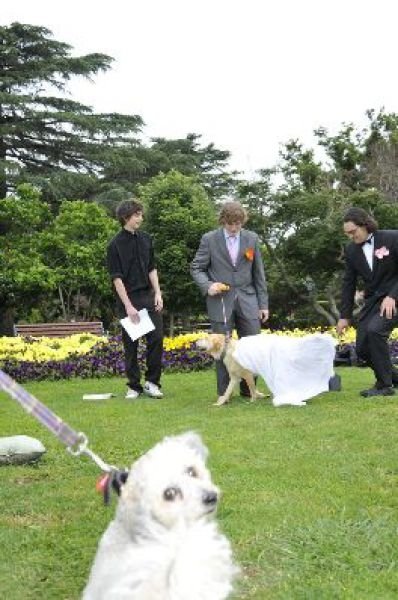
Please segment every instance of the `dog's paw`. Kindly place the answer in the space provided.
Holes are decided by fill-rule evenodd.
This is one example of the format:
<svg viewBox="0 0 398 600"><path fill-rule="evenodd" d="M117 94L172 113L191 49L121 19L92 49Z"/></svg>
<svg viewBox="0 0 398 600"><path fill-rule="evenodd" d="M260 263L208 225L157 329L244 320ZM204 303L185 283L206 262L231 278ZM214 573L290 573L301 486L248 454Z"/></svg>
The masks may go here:
<svg viewBox="0 0 398 600"><path fill-rule="evenodd" d="M263 393L257 390L256 389L255 396L257 398L263 398L267 396Z"/></svg>
<svg viewBox="0 0 398 600"><path fill-rule="evenodd" d="M212 405L217 406L221 406L227 403L228 403L229 399L224 396L220 396L217 401Z"/></svg>

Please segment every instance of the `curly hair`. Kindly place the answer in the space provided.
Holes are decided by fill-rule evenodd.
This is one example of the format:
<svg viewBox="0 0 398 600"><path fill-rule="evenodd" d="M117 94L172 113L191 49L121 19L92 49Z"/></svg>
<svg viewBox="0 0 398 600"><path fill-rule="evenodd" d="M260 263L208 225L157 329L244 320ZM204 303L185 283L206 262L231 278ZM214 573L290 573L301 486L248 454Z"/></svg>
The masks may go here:
<svg viewBox="0 0 398 600"><path fill-rule="evenodd" d="M376 220L363 209L359 207L350 207L346 212L343 219L344 223L349 222L353 223L359 227L365 227L369 233L374 233L378 228L378 224Z"/></svg>
<svg viewBox="0 0 398 600"><path fill-rule="evenodd" d="M248 215L246 210L239 202L235 201L230 201L223 204L219 214L219 222L221 225L239 223L243 225L248 221Z"/></svg>

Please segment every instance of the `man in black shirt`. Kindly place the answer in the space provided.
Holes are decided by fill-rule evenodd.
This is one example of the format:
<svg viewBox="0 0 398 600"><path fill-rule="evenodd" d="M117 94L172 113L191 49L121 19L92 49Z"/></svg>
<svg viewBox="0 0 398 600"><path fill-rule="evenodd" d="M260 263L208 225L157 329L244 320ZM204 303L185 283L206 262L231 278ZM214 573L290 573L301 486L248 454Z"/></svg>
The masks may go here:
<svg viewBox="0 0 398 600"><path fill-rule="evenodd" d="M162 314L163 302L155 263L152 239L147 233L138 230L143 220L143 206L135 200L122 201L117 208L116 215L123 228L108 244L107 255L108 269L117 294L118 315L120 318L128 316L133 323L139 323L138 311L144 308L148 310L149 315L156 328L146 335L147 345L145 385L141 386L138 359L138 340L133 341L123 327L122 337L125 354L126 373L128 380L128 390L125 398L136 399L142 392L154 398L161 398L163 395L160 389L161 368L163 347L163 325Z"/></svg>

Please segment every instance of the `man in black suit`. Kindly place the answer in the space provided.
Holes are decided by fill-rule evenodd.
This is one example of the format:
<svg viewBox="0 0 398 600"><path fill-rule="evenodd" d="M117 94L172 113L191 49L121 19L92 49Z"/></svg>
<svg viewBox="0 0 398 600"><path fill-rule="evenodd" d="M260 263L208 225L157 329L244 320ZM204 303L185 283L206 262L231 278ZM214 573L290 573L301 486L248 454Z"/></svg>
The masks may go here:
<svg viewBox="0 0 398 600"><path fill-rule="evenodd" d="M343 279L341 315L336 328L339 336L349 324L352 317L356 287L359 276L364 282L364 304L359 314L356 342L357 355L373 369L376 380L374 387L360 392L363 398L394 395L394 387L398 387L398 370L392 365L388 343L391 332L398 324L397 304L398 294L398 230L378 230L376 221L361 208L353 207L344 214L344 232L351 240L345 251L345 271Z"/></svg>

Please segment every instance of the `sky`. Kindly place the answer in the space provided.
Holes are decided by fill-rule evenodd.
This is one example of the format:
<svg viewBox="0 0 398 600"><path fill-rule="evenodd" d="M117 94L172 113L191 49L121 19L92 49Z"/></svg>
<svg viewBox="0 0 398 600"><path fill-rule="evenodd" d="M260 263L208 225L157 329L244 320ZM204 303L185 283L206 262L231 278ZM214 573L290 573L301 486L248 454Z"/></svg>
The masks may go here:
<svg viewBox="0 0 398 600"><path fill-rule="evenodd" d="M92 83L79 79L68 86L72 98L93 107L96 112L116 112L139 115L145 120L144 138L156 137L179 138L191 133L201 134L203 143L213 142L217 147L232 152L230 166L251 178L257 169L271 167L276 163L281 145L291 139L298 139L307 147L315 147L314 129L324 125L332 134L337 133L342 123L352 122L360 127L366 123L365 111L370 108L398 112L397 55L397 37L398 1L390 0L115 0L104 2L89 0L69 0L63 3L52 0L3 0L0 10L0 25L8 25L15 21L48 27L57 40L71 44L74 56L98 51L114 57L112 70L95 77Z"/></svg>

